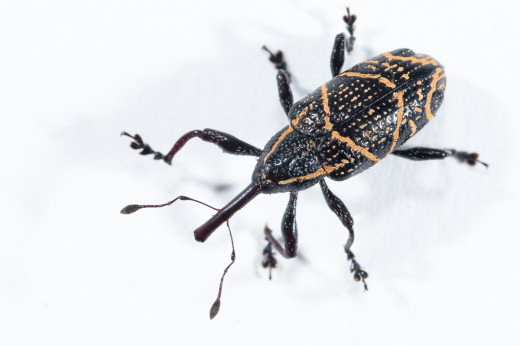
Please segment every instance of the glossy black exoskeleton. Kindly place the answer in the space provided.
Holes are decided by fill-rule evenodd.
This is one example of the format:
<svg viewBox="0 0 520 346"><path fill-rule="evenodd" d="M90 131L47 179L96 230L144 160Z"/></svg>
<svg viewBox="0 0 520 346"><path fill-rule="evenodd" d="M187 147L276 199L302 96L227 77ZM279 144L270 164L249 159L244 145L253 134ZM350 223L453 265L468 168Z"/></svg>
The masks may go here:
<svg viewBox="0 0 520 346"><path fill-rule="evenodd" d="M264 252L264 266L270 269L277 264L270 249L271 244L285 258L296 257L298 236L296 221L297 193L318 183L329 207L339 218L350 234L344 249L351 264L351 271L357 281L362 280L366 290L365 280L368 275L361 267L350 249L354 239L353 220L344 203L330 191L323 179L345 180L365 170L390 154L414 160L442 159L451 156L473 165L478 162L476 153L418 147L409 149L399 149L403 144L427 124L432 119L443 100L446 83L445 70L439 62L427 55L414 53L411 49L399 49L376 56L340 73L346 49L350 53L354 41L354 28L355 16L348 12L344 18L350 37L340 34L336 36L331 57L331 70L333 78L299 101L293 104L290 79L282 52L271 53L267 48L263 47L269 54L270 60L278 70L277 79L280 101L290 123L272 137L262 150L244 142L229 134L211 129L191 131L180 138L167 155L154 151L137 135L124 134L133 138L132 148L144 150L140 154L152 154L170 164L173 157L189 139L196 137L218 145L227 153L260 157L253 172L252 183L204 224L194 231L196 240L203 242L223 223L260 193L270 194L288 192L290 197L282 222L283 246L274 238L270 229L265 227L265 235L269 245ZM131 205L121 211L130 213L147 206Z"/></svg>

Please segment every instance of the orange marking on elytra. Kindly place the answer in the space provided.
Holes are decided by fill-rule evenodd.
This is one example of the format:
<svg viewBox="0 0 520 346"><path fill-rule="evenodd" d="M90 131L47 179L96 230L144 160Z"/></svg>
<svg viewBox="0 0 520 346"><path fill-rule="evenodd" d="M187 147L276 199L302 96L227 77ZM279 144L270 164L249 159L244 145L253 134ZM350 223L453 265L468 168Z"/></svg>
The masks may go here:
<svg viewBox="0 0 520 346"><path fill-rule="evenodd" d="M391 88L396 88L396 85L392 82L386 78L380 76L380 74L368 74L349 71L348 71L338 75L341 76L355 77L366 78L377 79L382 83L388 87Z"/></svg>
<svg viewBox="0 0 520 346"><path fill-rule="evenodd" d="M324 112L325 112L324 120L325 122L324 128L329 131L333 130L332 129L332 125L330 121L330 113L329 102L327 92L328 91L326 86L324 83L321 88L322 93L321 98Z"/></svg>
<svg viewBox="0 0 520 346"><path fill-rule="evenodd" d="M356 144L351 138L341 136L337 131L333 131L332 134L332 138L337 139L338 141L347 143L353 150L358 151L359 151L365 156L371 160L375 162L377 162L381 160L381 159L377 157L373 154L371 153L365 148Z"/></svg>
<svg viewBox="0 0 520 346"><path fill-rule="evenodd" d="M284 185L289 184L296 181L302 181L315 178L325 174L328 174L344 166L349 163L351 162L345 159L341 162L336 164L337 165L331 166L323 166L326 168L320 168L314 172L300 177L296 177L282 181L279 182L280 185Z"/></svg>
<svg viewBox="0 0 520 346"><path fill-rule="evenodd" d="M398 56L394 56L388 52L381 55L385 56L389 61L396 60L405 61L409 61L413 63L418 63L424 66L425 65L431 64L435 66L439 65L438 64L432 57L428 56L424 56L424 58L420 58L416 56L404 57Z"/></svg>
<svg viewBox="0 0 520 346"><path fill-rule="evenodd" d="M392 145L389 151L388 150L388 154L392 152L396 145L399 138L400 127L402 123L402 120L404 112L404 101L403 99L404 95L404 91L400 92L396 92L392 95L397 101L397 106L399 109L397 115L397 122L396 127L393 133L393 136Z"/></svg>
<svg viewBox="0 0 520 346"><path fill-rule="evenodd" d="M381 64L387 68L385 70L391 69L397 66L397 64L391 65L389 63L385 62Z"/></svg>
<svg viewBox="0 0 520 346"><path fill-rule="evenodd" d="M296 118L291 121L291 125L295 127L297 126L301 118L307 113L309 109L307 107L301 111Z"/></svg>
<svg viewBox="0 0 520 346"><path fill-rule="evenodd" d="M280 143L285 137L288 134L293 131L293 129L290 125L280 136L264 159L264 164L265 164L268 158L274 151Z"/></svg>
<svg viewBox="0 0 520 346"><path fill-rule="evenodd" d="M281 181L277 184L281 185L284 185L289 184L296 181L301 181L315 178L325 174L325 170L323 168L319 168L319 169L312 173L304 176L298 177L296 177L282 181Z"/></svg>
<svg viewBox="0 0 520 346"><path fill-rule="evenodd" d="M433 94L437 89L437 85L436 87L437 82L441 79L441 72L443 72L443 68L437 68L437 69L433 76L432 75L432 80L430 84L430 90L427 95L426 100L425 109L427 118L430 122L433 119L434 115L431 110L431 103L433 95Z"/></svg>
<svg viewBox="0 0 520 346"><path fill-rule="evenodd" d="M416 133L417 129L417 127L415 123L411 120L409 120L410 128L411 126L411 131L412 131L409 137L410 138Z"/></svg>

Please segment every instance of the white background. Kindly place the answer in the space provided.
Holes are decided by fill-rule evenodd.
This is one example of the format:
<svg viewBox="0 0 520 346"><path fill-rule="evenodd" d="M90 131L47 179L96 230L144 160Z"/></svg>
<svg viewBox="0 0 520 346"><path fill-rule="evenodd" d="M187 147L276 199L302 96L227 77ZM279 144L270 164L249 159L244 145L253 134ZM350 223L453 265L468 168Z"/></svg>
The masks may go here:
<svg viewBox="0 0 520 346"><path fill-rule="evenodd" d="M230 247L226 228L221 228L204 244L194 241L192 231L210 217L213 211L186 201L161 210L143 210L127 217L118 211L129 203L161 203L183 194L221 207L248 184L256 159L222 154L218 148L195 138L179 153L171 167L128 149L128 139L118 137L121 130L140 133L153 147L166 153L177 138L191 129L219 128L259 147L288 122L278 102L274 70L260 46L283 49L299 87L293 87L296 100L330 78L329 59L334 36L343 30L344 1L195 1L100 1L82 2L60 1L5 1L0 6L0 108L2 140L0 182L0 345L173 345L177 344L250 345L348 345L518 345L520 277L518 267L519 160L518 119L518 4L510 1L349 1L358 18L355 50L345 63L351 65L385 51L406 47L435 56L447 69L446 99L435 120L407 144L478 151L491 168L463 166L454 160L419 162L390 157L368 171L345 182L328 184L353 213L357 238L353 249L370 275L368 293L352 280L342 248L348 234L325 203L318 187L302 192L299 199L300 258L289 261L282 259L272 281L267 280L267 272L260 268L264 224L268 222L277 234L288 195L259 196L230 220L238 257L225 282L220 314L210 322L207 312L216 295L221 272L229 261ZM230 185L226 191L217 192L218 184Z"/></svg>

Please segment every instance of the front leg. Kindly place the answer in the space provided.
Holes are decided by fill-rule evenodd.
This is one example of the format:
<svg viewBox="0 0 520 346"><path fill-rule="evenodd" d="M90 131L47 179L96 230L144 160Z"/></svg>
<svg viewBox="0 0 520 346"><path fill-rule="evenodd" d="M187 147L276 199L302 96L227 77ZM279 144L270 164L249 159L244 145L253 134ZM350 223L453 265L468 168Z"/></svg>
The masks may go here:
<svg viewBox="0 0 520 346"><path fill-rule="evenodd" d="M251 145L229 134L219 131L210 129L209 129L191 131L182 136L173 146L166 156L159 152L154 150L147 144L143 140L140 135L136 134L133 136L126 132L122 132L121 135L127 136L133 139L135 141L130 143L131 148L137 150L143 149L140 153L142 155L146 155L153 154L155 160L162 160L170 165L174 156L191 138L198 137L207 142L213 143L220 147L224 152L237 155L247 155L259 157L262 153L262 150Z"/></svg>
<svg viewBox="0 0 520 346"><path fill-rule="evenodd" d="M298 232L297 233L296 214L297 192L291 192L288 204L282 220L282 234L284 241L284 246L281 245L274 237L271 230L266 226L264 232L267 239L284 258L292 258L296 256L297 252Z"/></svg>
<svg viewBox="0 0 520 346"><path fill-rule="evenodd" d="M285 113L288 115L293 103L293 97L292 92L290 86L290 74L287 69L287 64L284 59L282 51L277 51L276 53L272 53L266 46L261 47L269 53L269 59L275 66L278 71L276 79L278 88L280 102L283 108Z"/></svg>
<svg viewBox="0 0 520 346"><path fill-rule="evenodd" d="M468 164L474 167L478 162L488 168L488 164L478 160L479 154L462 151L458 151L454 149L445 150L441 149L428 148L422 147L414 147L407 149L401 149L393 151L392 154L404 158L417 161L444 159L448 157L452 157L456 158L459 162Z"/></svg>
<svg viewBox="0 0 520 346"><path fill-rule="evenodd" d="M350 249L354 241L353 219L345 204L336 196L331 192L323 179L320 179L319 183L328 206L335 213L346 228L348 229L349 237L344 247L344 249L347 255L347 260L351 260L351 265L350 270L356 281L362 281L365 290L369 290L365 281L369 274L361 268L360 264L356 261L354 253Z"/></svg>

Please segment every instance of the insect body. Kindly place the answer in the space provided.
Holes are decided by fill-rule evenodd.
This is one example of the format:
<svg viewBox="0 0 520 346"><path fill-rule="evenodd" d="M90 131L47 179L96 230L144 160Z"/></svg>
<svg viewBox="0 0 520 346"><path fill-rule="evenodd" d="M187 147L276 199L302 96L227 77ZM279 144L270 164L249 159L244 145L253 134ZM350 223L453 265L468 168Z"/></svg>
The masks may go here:
<svg viewBox="0 0 520 346"><path fill-rule="evenodd" d="M448 150L417 147L409 149L400 149L401 145L413 136L432 119L443 100L446 83L444 67L431 57L415 53L409 49L400 49L379 55L340 73L346 51L352 50L354 15L348 14L344 17L350 37L340 34L336 36L331 57L332 79L301 100L293 104L289 73L281 52L272 53L264 47L278 70L277 81L281 104L288 117L289 124L272 137L262 150L226 133L211 129L191 131L180 138L167 155L153 150L137 135L124 134L134 139L130 146L135 149L142 149L141 154L154 154L154 159L161 159L170 164L174 156L189 139L196 137L218 145L227 153L255 156L259 158L252 175L252 182L230 202L204 224L194 231L196 240L203 242L222 224L227 221L240 209L260 193L266 194L288 192L290 197L281 225L284 244L279 243L269 228L265 227L265 234L268 244L264 252L263 266L271 268L276 265L271 245L283 256L289 258L297 255L298 232L296 221L297 193L316 184L320 185L327 204L348 230L349 236L344 248L355 279L364 283L368 275L361 267L350 249L354 239L353 219L344 203L330 191L324 179L345 180L365 170L390 154L414 160L442 159L451 156L473 165L477 163L478 154ZM146 207L157 207L165 205L129 205L121 211L127 214ZM211 318L215 315L220 305L220 292L212 309Z"/></svg>
<svg viewBox="0 0 520 346"><path fill-rule="evenodd" d="M426 55L416 54L408 49L401 49L380 55L364 62L340 74L292 106L288 115L290 124L271 139L266 146L253 175L253 181L265 179L267 185L271 185L269 192L279 192L296 191L309 187L325 176L335 180L344 180L367 169L399 147L425 125L431 119L442 102L445 85L445 77L444 68L434 59Z"/></svg>

